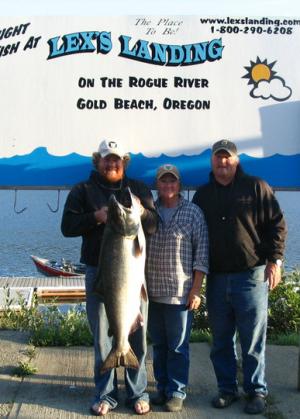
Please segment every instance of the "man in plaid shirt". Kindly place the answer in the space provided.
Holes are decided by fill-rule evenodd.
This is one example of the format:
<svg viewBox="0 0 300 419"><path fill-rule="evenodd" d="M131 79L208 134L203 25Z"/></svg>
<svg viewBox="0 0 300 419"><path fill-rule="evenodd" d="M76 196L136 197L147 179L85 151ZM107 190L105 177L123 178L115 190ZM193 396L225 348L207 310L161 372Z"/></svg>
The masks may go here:
<svg viewBox="0 0 300 419"><path fill-rule="evenodd" d="M189 341L193 317L193 310L199 308L200 302L200 292L204 276L208 273L208 236L206 223L202 211L195 205L180 196L181 187L179 172L175 166L166 163L158 169L156 178L159 198L156 203L156 207L160 220L157 232L148 239L147 246L146 274L149 299L149 317L148 328L153 345L153 365L158 393L152 400L153 404L164 405L167 411L181 411L186 394L185 389L188 383L189 361Z"/></svg>

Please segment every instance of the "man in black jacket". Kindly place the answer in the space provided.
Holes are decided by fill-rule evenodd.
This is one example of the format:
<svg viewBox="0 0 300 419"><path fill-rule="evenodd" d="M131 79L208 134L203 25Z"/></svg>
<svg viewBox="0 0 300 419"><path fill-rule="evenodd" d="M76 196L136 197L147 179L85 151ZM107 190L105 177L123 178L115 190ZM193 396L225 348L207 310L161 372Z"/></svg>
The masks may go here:
<svg viewBox="0 0 300 419"><path fill-rule="evenodd" d="M97 270L100 248L107 216L107 206L109 198L113 193L119 202L125 189L128 185L132 192L140 201L141 220L145 235L155 232L157 224L157 217L151 193L147 186L141 182L127 178L125 172L130 156L124 152L120 142L103 140L100 144L98 152L93 153L93 162L95 169L91 173L89 179L74 186L67 197L62 218L61 229L64 236L71 237L82 236L81 262L86 264L86 307L89 324L94 338L95 358L94 377L96 389L95 398L90 411L95 415L102 416L106 414L117 406L117 378L115 369L100 375L101 366L111 347L111 339L108 335L108 321L105 310L103 299L93 291ZM147 306L143 301L141 308L145 324L131 335L131 344L133 351L137 354L140 366L139 370L125 369L125 382L127 393L127 404L133 407L138 414L146 414L149 410L149 396L145 391L147 383L147 376L145 366L146 346Z"/></svg>
<svg viewBox="0 0 300 419"><path fill-rule="evenodd" d="M286 224L278 203L269 185L261 179L245 174L240 165L235 144L227 140L220 140L212 146L212 170L209 183L200 187L192 199L204 212L208 226L210 251L210 273L207 279L207 307L213 339L211 357L217 380L219 393L212 401L212 405L217 408L227 407L238 398L237 363L235 340L237 330L242 350L243 388L247 396L245 412L251 414L263 413L266 405L267 385L265 381L265 346L267 326L268 290L274 289L281 280L281 270L286 234Z"/></svg>

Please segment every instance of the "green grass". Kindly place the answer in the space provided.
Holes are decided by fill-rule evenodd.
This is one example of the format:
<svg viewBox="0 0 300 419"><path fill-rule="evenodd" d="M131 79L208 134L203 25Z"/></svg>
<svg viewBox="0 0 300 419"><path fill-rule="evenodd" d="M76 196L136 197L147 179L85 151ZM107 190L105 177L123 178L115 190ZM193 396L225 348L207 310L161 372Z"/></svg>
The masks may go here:
<svg viewBox="0 0 300 419"><path fill-rule="evenodd" d="M199 342L206 342L211 343L212 339L211 335L208 331L192 330L190 340L190 342L194 343Z"/></svg>
<svg viewBox="0 0 300 419"><path fill-rule="evenodd" d="M272 336L268 337L267 342L269 344L279 345L286 346L299 346L300 340L299 334L297 333L291 333L289 334L280 334L276 336Z"/></svg>
<svg viewBox="0 0 300 419"><path fill-rule="evenodd" d="M9 297L9 290L7 290L7 295L5 308L0 317L0 329L4 329L26 331L30 332L30 342L33 346L28 354L31 359L34 355L34 346L91 346L93 342L84 307L78 305L70 309L66 312L62 312L55 301L42 308L38 303L37 299L34 299L32 306L27 308L24 301L20 298L20 304L21 308L18 312L11 309L11 301ZM297 305L293 306L295 319L290 328L286 328L287 333L282 333L282 329L270 328L267 343L271 344L299 346L299 329ZM212 338L208 328L207 315L204 309L195 313L194 327L191 334L190 342L207 342L211 343ZM290 296L295 297L295 291L291 292L287 287ZM282 292L279 296L281 303L283 299ZM287 321L290 321L290 315Z"/></svg>
<svg viewBox="0 0 300 419"><path fill-rule="evenodd" d="M277 345L288 346L294 346L298 347L300 342L300 337L298 333L291 333L289 334L282 334L275 336L268 337L267 342L267 344ZM206 342L210 343L212 342L212 338L211 334L207 331L192 330L190 342Z"/></svg>
<svg viewBox="0 0 300 419"><path fill-rule="evenodd" d="M31 344L26 350L25 353L26 357L27 356L31 359L35 357L36 355L36 348L35 346Z"/></svg>
<svg viewBox="0 0 300 419"><path fill-rule="evenodd" d="M23 377L35 374L37 372L37 368L34 366L29 362L24 361L20 361L19 360L18 365L13 371L13 375L17 375L19 377Z"/></svg>
<svg viewBox="0 0 300 419"><path fill-rule="evenodd" d="M73 346L80 345L91 346L93 341L87 320L85 310L79 305L70 309L66 312L61 311L59 305L54 301L45 307L40 307L36 298L33 302L32 307L27 308L24 301L20 298L20 310L16 311L11 309L11 301L8 296L6 300L6 306L0 317L0 329L27 331L30 333L30 343L34 346Z"/></svg>

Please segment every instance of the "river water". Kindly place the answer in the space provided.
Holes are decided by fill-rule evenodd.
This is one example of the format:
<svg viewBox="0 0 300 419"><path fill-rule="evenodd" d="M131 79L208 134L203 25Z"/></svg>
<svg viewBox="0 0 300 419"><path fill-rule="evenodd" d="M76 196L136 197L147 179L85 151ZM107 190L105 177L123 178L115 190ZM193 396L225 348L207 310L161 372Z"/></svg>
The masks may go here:
<svg viewBox="0 0 300 419"><path fill-rule="evenodd" d="M29 255L35 255L45 258L59 260L63 257L74 262L79 262L81 238L66 238L62 236L60 229L60 223L64 204L68 191L61 191L58 211L54 213L49 210L47 203L54 209L57 205L57 191L32 191L20 190L17 194L16 210L20 210L24 207L28 208L20 214L15 214L14 207L15 192L11 190L0 190L0 206L1 210L0 217L0 276L40 276ZM289 230L286 251L285 268L289 270L300 266L300 192L276 192L276 196L285 214Z"/></svg>

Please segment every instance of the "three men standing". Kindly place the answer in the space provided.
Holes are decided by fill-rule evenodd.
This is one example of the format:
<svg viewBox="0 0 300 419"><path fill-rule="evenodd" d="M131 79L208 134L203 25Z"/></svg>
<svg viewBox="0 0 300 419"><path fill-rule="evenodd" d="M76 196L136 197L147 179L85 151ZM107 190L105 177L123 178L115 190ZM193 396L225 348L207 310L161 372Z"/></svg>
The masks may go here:
<svg viewBox="0 0 300 419"><path fill-rule="evenodd" d="M268 308L268 292L276 287L281 279L281 270L286 234L286 225L282 212L271 188L264 180L243 173L239 160L236 145L228 140L221 140L213 145L212 150L210 182L198 188L192 202L202 209L207 223L209 239L209 273L207 277L207 305L213 341L211 357L217 379L219 394L211 401L215 408L229 407L238 397L236 338L238 332L242 350L243 388L248 397L244 412L252 414L262 413L266 407L267 385L265 379L265 354ZM132 193L140 199L142 224L145 232L151 234L155 232L157 225L157 216L150 191L143 183L126 178L125 172L129 156L123 152L120 142L103 141L93 156L94 169L89 179L74 186L66 201L62 222L62 231L65 236L82 236L81 262L87 264L86 283L87 313L95 344L95 374L96 396L91 408L94 415L104 415L117 406L117 382L115 369L100 375L101 364L111 348L111 340L108 336L108 323L103 300L93 292L97 269L99 252L107 215L107 204L111 193L119 200L125 188L130 185ZM146 330L144 325L130 337L133 350L138 355L140 366L139 370L125 369L125 378L128 404L139 414L145 414L150 410L149 397L146 391L147 380L145 367L146 341ZM142 307L144 318L147 319L147 307Z"/></svg>

